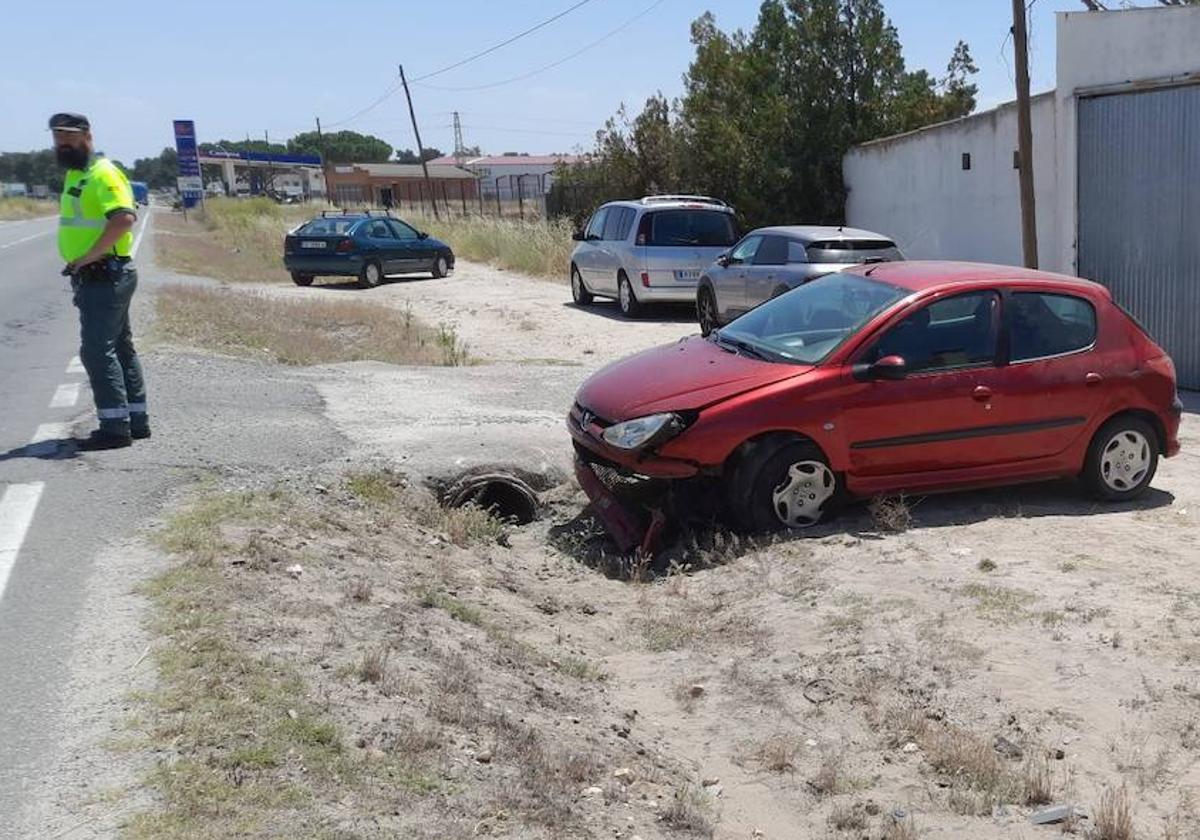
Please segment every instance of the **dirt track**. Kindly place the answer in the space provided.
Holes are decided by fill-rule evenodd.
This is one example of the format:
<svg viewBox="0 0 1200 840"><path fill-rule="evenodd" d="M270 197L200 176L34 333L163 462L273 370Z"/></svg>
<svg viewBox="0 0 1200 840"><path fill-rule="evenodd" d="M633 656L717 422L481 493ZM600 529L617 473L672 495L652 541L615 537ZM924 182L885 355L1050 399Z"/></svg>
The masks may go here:
<svg viewBox="0 0 1200 840"><path fill-rule="evenodd" d="M1077 803L1093 822L1103 790L1126 785L1140 838L1200 836L1189 792L1200 786L1200 417L1200 402L1190 397L1183 432L1184 455L1162 464L1152 493L1135 505L1099 507L1068 482L908 500L914 521L905 533L880 532L862 507L813 532L755 548L705 536L687 558L695 569L640 587L579 570L596 559L598 537L577 490L556 490L551 518L517 532L505 563L529 602L567 598L595 610L567 621L573 642L612 675L602 702L616 710L637 709L637 736L693 771L695 783L718 777L712 798L719 838L882 836L894 812L913 819L919 837L1028 838L1056 836L1058 828L1030 826L1027 787L1031 773L1048 772L1051 801ZM592 370L615 357L695 331L687 311L629 324L604 303L591 311L572 308L567 287L464 263L450 280L397 282L367 293L329 287L272 289L271 294L318 296L355 294L404 308L427 322L452 324L485 367L420 372L362 363L314 370L332 418L362 448L426 472L483 460L527 459L562 466L570 453L561 417L576 385ZM505 609L509 597L482 580L458 594L491 609ZM565 623L513 612L514 625L536 637L553 636ZM1001 758L993 747L999 737L1020 747L1022 758ZM646 782L648 803L662 793Z"/></svg>

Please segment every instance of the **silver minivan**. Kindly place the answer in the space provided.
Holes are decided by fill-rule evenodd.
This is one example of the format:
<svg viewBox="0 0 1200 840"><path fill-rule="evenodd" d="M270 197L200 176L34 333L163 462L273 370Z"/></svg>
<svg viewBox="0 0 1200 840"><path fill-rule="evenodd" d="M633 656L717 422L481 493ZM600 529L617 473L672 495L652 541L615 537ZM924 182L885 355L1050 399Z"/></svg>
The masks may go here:
<svg viewBox="0 0 1200 840"><path fill-rule="evenodd" d="M606 203L596 210L584 229L573 236L578 243L571 256L570 269L572 296L577 305L589 305L596 296L615 298L623 315L636 318L645 303L694 303L697 284L704 270L739 239L733 209L724 202L704 196L658 195L639 199Z"/></svg>

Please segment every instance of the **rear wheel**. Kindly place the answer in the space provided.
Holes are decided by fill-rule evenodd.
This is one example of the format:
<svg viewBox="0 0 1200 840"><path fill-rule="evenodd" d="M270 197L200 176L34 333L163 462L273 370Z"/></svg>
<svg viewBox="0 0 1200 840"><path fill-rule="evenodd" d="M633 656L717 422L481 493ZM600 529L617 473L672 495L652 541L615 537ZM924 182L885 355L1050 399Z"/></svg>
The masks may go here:
<svg viewBox="0 0 1200 840"><path fill-rule="evenodd" d="M1123 415L1111 419L1098 430L1089 447L1081 477L1093 495L1100 499L1110 501L1126 501L1142 495L1149 486L1156 472L1159 454L1157 435L1149 423L1133 415Z"/></svg>
<svg viewBox="0 0 1200 840"><path fill-rule="evenodd" d="M593 303L594 297L590 291L588 291L577 268L573 265L571 268L571 287L572 297L575 304L581 306L587 306Z"/></svg>
<svg viewBox="0 0 1200 840"><path fill-rule="evenodd" d="M621 312L628 318L638 318L642 311L642 306L634 294L632 286L627 276L622 272L618 279L618 304Z"/></svg>
<svg viewBox="0 0 1200 840"><path fill-rule="evenodd" d="M382 282L383 276L381 267L379 263L375 261L369 261L363 265L359 275L359 287L364 289L375 288Z"/></svg>
<svg viewBox="0 0 1200 840"><path fill-rule="evenodd" d="M727 500L737 525L750 532L763 532L784 529L801 529L815 525L832 512L841 495L838 479L819 447L808 441L794 438L780 437L755 443L735 467L727 488Z"/></svg>
<svg viewBox="0 0 1200 840"><path fill-rule="evenodd" d="M700 289L697 296L697 316L702 336L708 336L719 327L715 297L713 290L705 286Z"/></svg>
<svg viewBox="0 0 1200 840"><path fill-rule="evenodd" d="M304 287L311 286L314 280L313 275L305 274L297 272L292 272L291 277L295 285Z"/></svg>
<svg viewBox="0 0 1200 840"><path fill-rule="evenodd" d="M444 254L439 254L434 260L432 268L432 276L436 279L445 278L449 272L448 262Z"/></svg>

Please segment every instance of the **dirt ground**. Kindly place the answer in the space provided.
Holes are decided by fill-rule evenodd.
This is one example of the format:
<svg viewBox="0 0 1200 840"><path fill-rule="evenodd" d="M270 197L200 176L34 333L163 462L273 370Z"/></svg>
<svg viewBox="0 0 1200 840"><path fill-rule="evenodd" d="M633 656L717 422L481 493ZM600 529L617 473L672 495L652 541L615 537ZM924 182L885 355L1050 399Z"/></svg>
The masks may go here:
<svg viewBox="0 0 1200 840"><path fill-rule="evenodd" d="M723 534L699 534L670 572L632 583L602 574L605 543L571 480L545 493L546 516L486 550L452 549L420 531L442 571L435 585L539 650L560 650L589 663L603 678L555 686L562 703L545 702L547 683L530 669L523 680L497 673L492 650L476 642L445 650L420 674L436 688L457 667L479 674L490 703L525 708L540 733L573 733L562 742L594 757L574 768L582 817L560 836L769 838L1039 838L1068 830L1100 840L1200 838L1200 620L1200 401L1188 399L1181 456L1162 463L1152 492L1135 505L1093 504L1070 482L905 500L912 522L888 531L861 505L814 531L752 545ZM568 287L462 262L448 280L402 280L365 293L347 286L262 287L286 296L354 296L411 311L425 323L452 325L481 366L424 370L362 363L311 369L337 428L365 453L422 477L487 463L518 464L544 475L564 475L571 448L562 420L575 387L594 369L616 357L696 331L690 313L665 311L637 323L622 320L609 303L583 310L570 305ZM488 762L494 744L464 736L456 781L521 786ZM345 665L379 645L382 613L360 625L340 612L337 657ZM371 574L368 553L357 561L318 559L306 583ZM477 814L476 835L532 837L500 809ZM1051 804L1074 804L1080 816L1064 825L1033 826L1030 813ZM397 661L414 670L423 649L409 629L395 640ZM281 577L262 614L305 604ZM704 820L663 819L664 809L683 796ZM447 642L463 623L438 618L432 635ZM319 691L335 699L348 690L325 678ZM1132 833L1126 833L1121 806L1129 807Z"/></svg>

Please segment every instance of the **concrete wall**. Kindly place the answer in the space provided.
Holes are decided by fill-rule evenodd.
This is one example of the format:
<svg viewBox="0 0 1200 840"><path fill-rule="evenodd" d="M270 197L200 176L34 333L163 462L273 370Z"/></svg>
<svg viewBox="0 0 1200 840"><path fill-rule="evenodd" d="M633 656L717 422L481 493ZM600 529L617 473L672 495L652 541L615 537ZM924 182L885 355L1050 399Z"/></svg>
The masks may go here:
<svg viewBox="0 0 1200 840"><path fill-rule="evenodd" d="M1061 12L1057 14L1056 127L1059 149L1057 225L1062 232L1057 263L1070 274L1076 271L1077 193L1077 121L1078 97L1091 93L1200 80L1200 6L1151 7L1105 12Z"/></svg>
<svg viewBox="0 0 1200 840"><path fill-rule="evenodd" d="M1011 102L991 111L854 147L844 159L843 170L848 191L846 223L892 236L909 258L961 259L1012 264L1022 263L1020 232L1018 173L1013 164L1017 144L1016 109ZM1038 214L1039 260L1049 268L1059 251L1055 209L1055 99L1051 93L1033 98L1032 111L1036 204L1044 210ZM963 153L971 155L971 169L962 169Z"/></svg>

